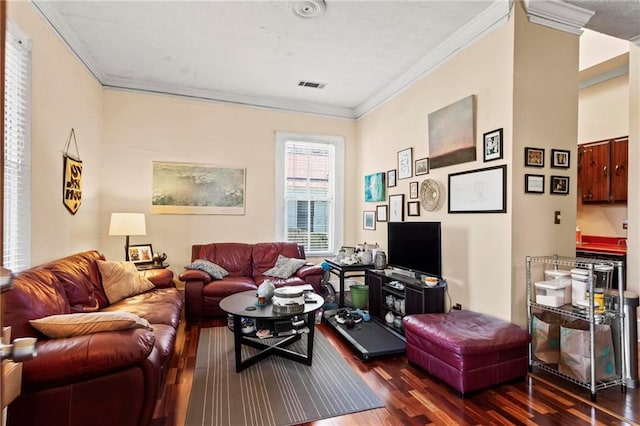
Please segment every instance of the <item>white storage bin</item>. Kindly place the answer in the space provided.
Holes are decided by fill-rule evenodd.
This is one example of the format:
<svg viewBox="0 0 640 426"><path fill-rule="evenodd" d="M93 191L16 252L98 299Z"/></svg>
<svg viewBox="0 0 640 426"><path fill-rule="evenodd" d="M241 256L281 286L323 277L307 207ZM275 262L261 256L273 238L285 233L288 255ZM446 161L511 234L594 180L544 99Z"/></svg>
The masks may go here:
<svg viewBox="0 0 640 426"><path fill-rule="evenodd" d="M572 290L571 281L568 279L554 279L552 280L542 281L534 283L536 294L536 303L544 304L544 305L556 307L561 306L565 304L572 303Z"/></svg>
<svg viewBox="0 0 640 426"><path fill-rule="evenodd" d="M579 302L583 302L586 298L586 294L588 285L588 277L589 271L585 269L577 268L571 270L572 286L572 292L571 303L575 306L579 306Z"/></svg>

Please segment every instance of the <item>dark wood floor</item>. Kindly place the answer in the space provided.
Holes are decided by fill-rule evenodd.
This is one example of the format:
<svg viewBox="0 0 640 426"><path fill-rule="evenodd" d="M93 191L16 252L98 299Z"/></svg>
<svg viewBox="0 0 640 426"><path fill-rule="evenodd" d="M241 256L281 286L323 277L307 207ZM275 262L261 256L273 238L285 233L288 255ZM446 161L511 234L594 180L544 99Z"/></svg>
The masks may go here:
<svg viewBox="0 0 640 426"><path fill-rule="evenodd" d="M552 376L535 373L524 380L490 389L462 398L453 393L445 384L420 370L408 365L406 357L399 356L364 362L360 361L342 341L324 326L320 324L319 329L384 402L387 407L310 423L308 425L475 425L498 424L502 425L523 424L560 425L640 425L640 390L628 388L625 395L618 387L603 390L597 393L597 403L591 403L589 391ZM184 425L193 376L198 338L201 327L220 326L226 325L226 320L214 320L200 324L188 324L183 321L178 330L176 349L164 388L158 401L154 415L153 426Z"/></svg>

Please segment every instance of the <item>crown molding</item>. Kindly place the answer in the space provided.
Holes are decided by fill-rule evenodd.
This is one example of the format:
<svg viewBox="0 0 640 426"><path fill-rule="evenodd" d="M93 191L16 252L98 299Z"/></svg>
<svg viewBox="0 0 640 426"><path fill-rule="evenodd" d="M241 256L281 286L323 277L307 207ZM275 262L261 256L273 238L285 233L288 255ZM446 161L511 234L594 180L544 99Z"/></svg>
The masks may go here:
<svg viewBox="0 0 640 426"><path fill-rule="evenodd" d="M566 32L577 35L582 35L582 29L596 12L567 3L561 0L524 0L526 10L530 22L535 23Z"/></svg>

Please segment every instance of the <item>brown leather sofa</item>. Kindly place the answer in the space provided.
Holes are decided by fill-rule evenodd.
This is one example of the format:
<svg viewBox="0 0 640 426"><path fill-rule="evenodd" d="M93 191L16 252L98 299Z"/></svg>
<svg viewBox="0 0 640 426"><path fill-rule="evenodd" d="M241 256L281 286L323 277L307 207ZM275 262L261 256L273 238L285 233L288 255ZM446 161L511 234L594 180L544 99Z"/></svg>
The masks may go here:
<svg viewBox="0 0 640 426"><path fill-rule="evenodd" d="M12 338L37 337L37 357L23 363L22 393L9 407L7 425L12 426L46 425L50 426L123 425L150 425L155 406L174 347L183 301L181 295L173 284L173 276L169 270L144 272L156 288L109 305L102 283L96 260L106 260L98 251L86 251L15 274L14 288L2 296L2 324L12 326ZM96 311L127 311L148 320L153 329L139 328L115 331L105 331L87 335L50 339L32 327L28 321L54 315Z"/></svg>
<svg viewBox="0 0 640 426"><path fill-rule="evenodd" d="M305 259L304 247L295 243L281 242L251 244L241 243L215 243L192 246L192 261L199 259L207 260L216 264L228 271L229 275L221 280L213 280L208 273L198 270L187 270L180 275L179 279L185 282L185 311L186 319L190 321L199 321L206 318L222 316L226 314L220 309L219 304L222 299L229 295L248 290L255 290L267 279L277 287L308 284L312 285L316 293L320 293L323 270L321 265L310 265L304 266L296 272L294 276L286 279L268 277L262 274L273 267L280 255L290 258Z"/></svg>

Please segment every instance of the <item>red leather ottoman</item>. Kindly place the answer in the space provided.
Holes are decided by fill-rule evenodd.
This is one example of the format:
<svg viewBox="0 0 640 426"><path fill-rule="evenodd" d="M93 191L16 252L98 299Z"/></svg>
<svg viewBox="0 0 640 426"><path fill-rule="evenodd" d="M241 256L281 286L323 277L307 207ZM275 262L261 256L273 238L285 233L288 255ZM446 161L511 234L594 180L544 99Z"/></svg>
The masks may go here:
<svg viewBox="0 0 640 426"><path fill-rule="evenodd" d="M514 324L489 315L468 311L453 311L448 313L408 315L404 317L403 322L406 340L406 354L409 362L418 366L447 383L461 394L477 390L525 376L528 370L528 345L531 337L526 330Z"/></svg>

